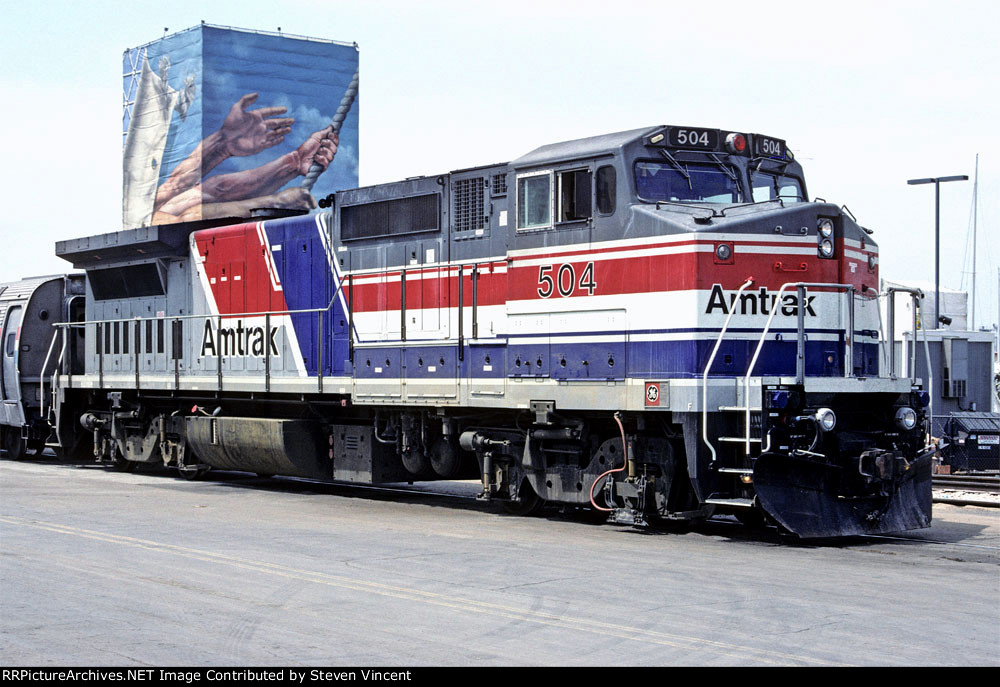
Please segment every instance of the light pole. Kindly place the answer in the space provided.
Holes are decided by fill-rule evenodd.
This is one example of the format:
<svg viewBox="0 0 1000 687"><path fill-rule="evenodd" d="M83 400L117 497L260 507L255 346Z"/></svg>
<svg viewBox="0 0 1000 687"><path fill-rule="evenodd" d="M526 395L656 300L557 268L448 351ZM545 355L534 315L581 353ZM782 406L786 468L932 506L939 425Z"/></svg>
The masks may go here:
<svg viewBox="0 0 1000 687"><path fill-rule="evenodd" d="M939 291L940 285L940 208L939 200L940 194L940 182L964 181L970 178L966 175L913 179L907 181L908 185L917 185L934 183L935 187L935 316L938 320L932 324L936 330L941 320L941 315L939 307L940 295Z"/></svg>

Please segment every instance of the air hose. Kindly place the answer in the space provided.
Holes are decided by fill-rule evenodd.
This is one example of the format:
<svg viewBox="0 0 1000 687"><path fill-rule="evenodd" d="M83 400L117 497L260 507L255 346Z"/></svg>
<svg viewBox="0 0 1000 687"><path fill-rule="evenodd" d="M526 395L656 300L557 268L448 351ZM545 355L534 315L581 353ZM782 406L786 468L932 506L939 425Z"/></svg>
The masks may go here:
<svg viewBox="0 0 1000 687"><path fill-rule="evenodd" d="M618 425L620 430L623 448L624 459L623 466L619 468L613 468L603 473L596 478L591 487L590 492L590 502L593 508L600 511L612 512L613 509L600 506L594 501L594 489L599 482L605 477L614 473L624 471L628 465L628 452L623 425L621 421L621 411L614 413L614 418Z"/></svg>

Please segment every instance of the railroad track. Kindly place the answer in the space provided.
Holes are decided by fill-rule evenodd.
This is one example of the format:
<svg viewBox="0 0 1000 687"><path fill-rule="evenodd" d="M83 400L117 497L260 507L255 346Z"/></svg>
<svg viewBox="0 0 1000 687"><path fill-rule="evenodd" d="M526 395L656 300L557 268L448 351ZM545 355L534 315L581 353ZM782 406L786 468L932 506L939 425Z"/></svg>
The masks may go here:
<svg viewBox="0 0 1000 687"><path fill-rule="evenodd" d="M955 475L933 475L932 484L935 489L948 489L983 492L995 492L1000 493L1000 476L984 475L972 475L959 474Z"/></svg>

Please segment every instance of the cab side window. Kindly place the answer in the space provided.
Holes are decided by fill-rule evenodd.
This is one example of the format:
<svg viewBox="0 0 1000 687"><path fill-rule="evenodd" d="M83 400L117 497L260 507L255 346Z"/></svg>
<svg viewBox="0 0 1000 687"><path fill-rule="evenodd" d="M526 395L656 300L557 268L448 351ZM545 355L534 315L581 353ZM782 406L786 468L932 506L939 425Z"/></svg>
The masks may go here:
<svg viewBox="0 0 1000 687"><path fill-rule="evenodd" d="M548 171L520 175L517 179L517 229L521 230L530 229L543 229L552 227L552 206L553 202L552 173Z"/></svg>
<svg viewBox="0 0 1000 687"><path fill-rule="evenodd" d="M583 169L564 172L559 173L559 222L565 222L590 219L592 212L592 174L590 170Z"/></svg>

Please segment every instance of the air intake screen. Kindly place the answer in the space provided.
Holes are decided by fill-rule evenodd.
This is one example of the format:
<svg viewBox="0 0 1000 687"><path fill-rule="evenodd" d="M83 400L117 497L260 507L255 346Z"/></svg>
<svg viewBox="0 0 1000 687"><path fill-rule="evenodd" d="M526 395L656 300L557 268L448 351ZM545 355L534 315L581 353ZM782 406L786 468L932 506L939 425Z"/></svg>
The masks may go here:
<svg viewBox="0 0 1000 687"><path fill-rule="evenodd" d="M452 188L453 200L453 225L455 231L464 231L484 228L486 220L484 209L484 192L485 178L472 178L455 181Z"/></svg>
<svg viewBox="0 0 1000 687"><path fill-rule="evenodd" d="M499 197L507 195L507 177L505 173L493 175L492 180L491 197Z"/></svg>
<svg viewBox="0 0 1000 687"><path fill-rule="evenodd" d="M398 235L440 230L439 198L438 194L429 194L419 196L341 207L341 240L347 240Z"/></svg>

